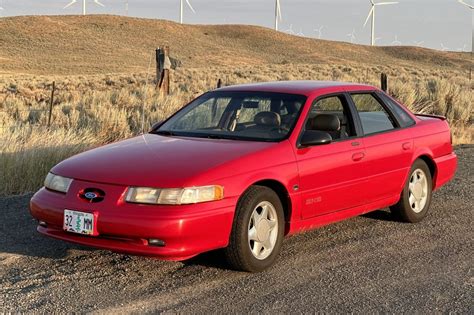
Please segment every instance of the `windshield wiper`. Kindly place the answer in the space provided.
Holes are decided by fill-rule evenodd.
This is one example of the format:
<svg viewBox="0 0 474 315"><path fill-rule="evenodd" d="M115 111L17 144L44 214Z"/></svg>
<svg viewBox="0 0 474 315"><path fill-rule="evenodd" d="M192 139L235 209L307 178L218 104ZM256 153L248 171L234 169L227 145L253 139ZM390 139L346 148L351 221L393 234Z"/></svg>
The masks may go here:
<svg viewBox="0 0 474 315"><path fill-rule="evenodd" d="M167 136L175 136L176 134L171 131L165 130L157 130L150 133L160 135Z"/></svg>

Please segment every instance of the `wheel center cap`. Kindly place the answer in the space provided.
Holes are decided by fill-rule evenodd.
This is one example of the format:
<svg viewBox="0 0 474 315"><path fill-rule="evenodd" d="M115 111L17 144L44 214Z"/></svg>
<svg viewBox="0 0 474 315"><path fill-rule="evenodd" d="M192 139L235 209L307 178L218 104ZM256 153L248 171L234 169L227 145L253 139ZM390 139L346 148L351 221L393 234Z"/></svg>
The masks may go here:
<svg viewBox="0 0 474 315"><path fill-rule="evenodd" d="M267 220L260 220L260 221L257 226L257 237L260 242L265 241L268 237L270 228L269 224Z"/></svg>
<svg viewBox="0 0 474 315"><path fill-rule="evenodd" d="M421 183L416 183L414 186L413 190L413 194L416 199L420 199L422 195L422 189L423 191Z"/></svg>

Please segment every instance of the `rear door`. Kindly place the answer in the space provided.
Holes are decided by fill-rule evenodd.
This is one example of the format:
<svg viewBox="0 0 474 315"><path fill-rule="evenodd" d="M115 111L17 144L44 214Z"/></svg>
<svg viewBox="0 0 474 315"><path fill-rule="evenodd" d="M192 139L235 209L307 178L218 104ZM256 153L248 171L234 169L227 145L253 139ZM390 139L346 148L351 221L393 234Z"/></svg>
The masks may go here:
<svg viewBox="0 0 474 315"><path fill-rule="evenodd" d="M327 114L338 116L342 126L339 131L330 133L334 140L329 144L296 149L296 155L300 177L300 190L302 197L302 218L304 219L354 207L364 203L364 194L365 172L363 164L365 153L363 141L358 136L352 115L356 115L349 105L349 96L342 94L336 94L316 99L313 103L310 112L306 118L304 130L309 129L318 130L318 126L313 126L310 121L318 115Z"/></svg>
<svg viewBox="0 0 474 315"><path fill-rule="evenodd" d="M358 114L358 118L364 134L364 140L366 156L364 163L367 181L366 192L367 203L373 202L398 195L401 193L404 181L410 165L413 152L413 142L410 128L405 128L395 112L391 110L389 105L385 104L381 95L373 91L368 92L355 92L351 93L351 98Z"/></svg>

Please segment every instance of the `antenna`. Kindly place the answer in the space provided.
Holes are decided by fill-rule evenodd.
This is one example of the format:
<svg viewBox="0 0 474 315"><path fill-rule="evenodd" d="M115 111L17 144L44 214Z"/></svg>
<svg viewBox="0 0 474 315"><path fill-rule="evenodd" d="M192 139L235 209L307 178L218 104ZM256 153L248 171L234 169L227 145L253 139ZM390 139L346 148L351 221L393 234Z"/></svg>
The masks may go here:
<svg viewBox="0 0 474 315"><path fill-rule="evenodd" d="M371 45L374 46L376 41L375 36L375 10L376 6L397 4L400 2L383 2L375 3L374 0L370 0L371 6L371 8L364 24L364 28L372 16L371 27Z"/></svg>
<svg viewBox="0 0 474 315"><path fill-rule="evenodd" d="M279 21L283 20L282 19L281 7L280 0L275 0L275 30L278 31L279 25Z"/></svg>
<svg viewBox="0 0 474 315"><path fill-rule="evenodd" d="M323 25L318 28L313 30L319 35L317 35L318 37L316 38L321 39L322 35L322 30L324 27L324 25Z"/></svg>
<svg viewBox="0 0 474 315"><path fill-rule="evenodd" d="M82 0L82 15L86 15L86 0ZM73 0L68 4L62 9L65 9L77 3L77 0ZM93 0L94 3L99 6L104 7L106 6L100 2L98 1L100 0Z"/></svg>
<svg viewBox="0 0 474 315"><path fill-rule="evenodd" d="M349 37L350 37L350 42L353 43L354 43L354 42L356 39L356 32L354 28L353 31L350 33L346 35Z"/></svg>
<svg viewBox="0 0 474 315"><path fill-rule="evenodd" d="M180 24L183 24L184 7L184 1L185 1L187 5L191 10L194 14L196 13L194 9L189 1L190 0L180 0Z"/></svg>

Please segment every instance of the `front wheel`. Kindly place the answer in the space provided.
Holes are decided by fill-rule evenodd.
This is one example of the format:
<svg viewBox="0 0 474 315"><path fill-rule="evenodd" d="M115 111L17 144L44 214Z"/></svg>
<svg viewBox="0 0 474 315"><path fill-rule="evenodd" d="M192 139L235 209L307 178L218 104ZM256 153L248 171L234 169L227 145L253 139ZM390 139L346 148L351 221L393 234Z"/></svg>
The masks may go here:
<svg viewBox="0 0 474 315"><path fill-rule="evenodd" d="M227 260L234 269L252 272L259 272L271 266L275 261L280 251L284 234L284 216L282 204L277 194L269 188L261 186L251 186L240 199L237 206L232 230L228 247L225 250Z"/></svg>
<svg viewBox="0 0 474 315"><path fill-rule="evenodd" d="M431 202L432 192L432 179L430 171L426 163L422 160L418 159L414 163L411 169L407 182L406 182L399 201L396 205L390 207L391 211L395 216L403 221L413 223L421 221L427 214Z"/></svg>

